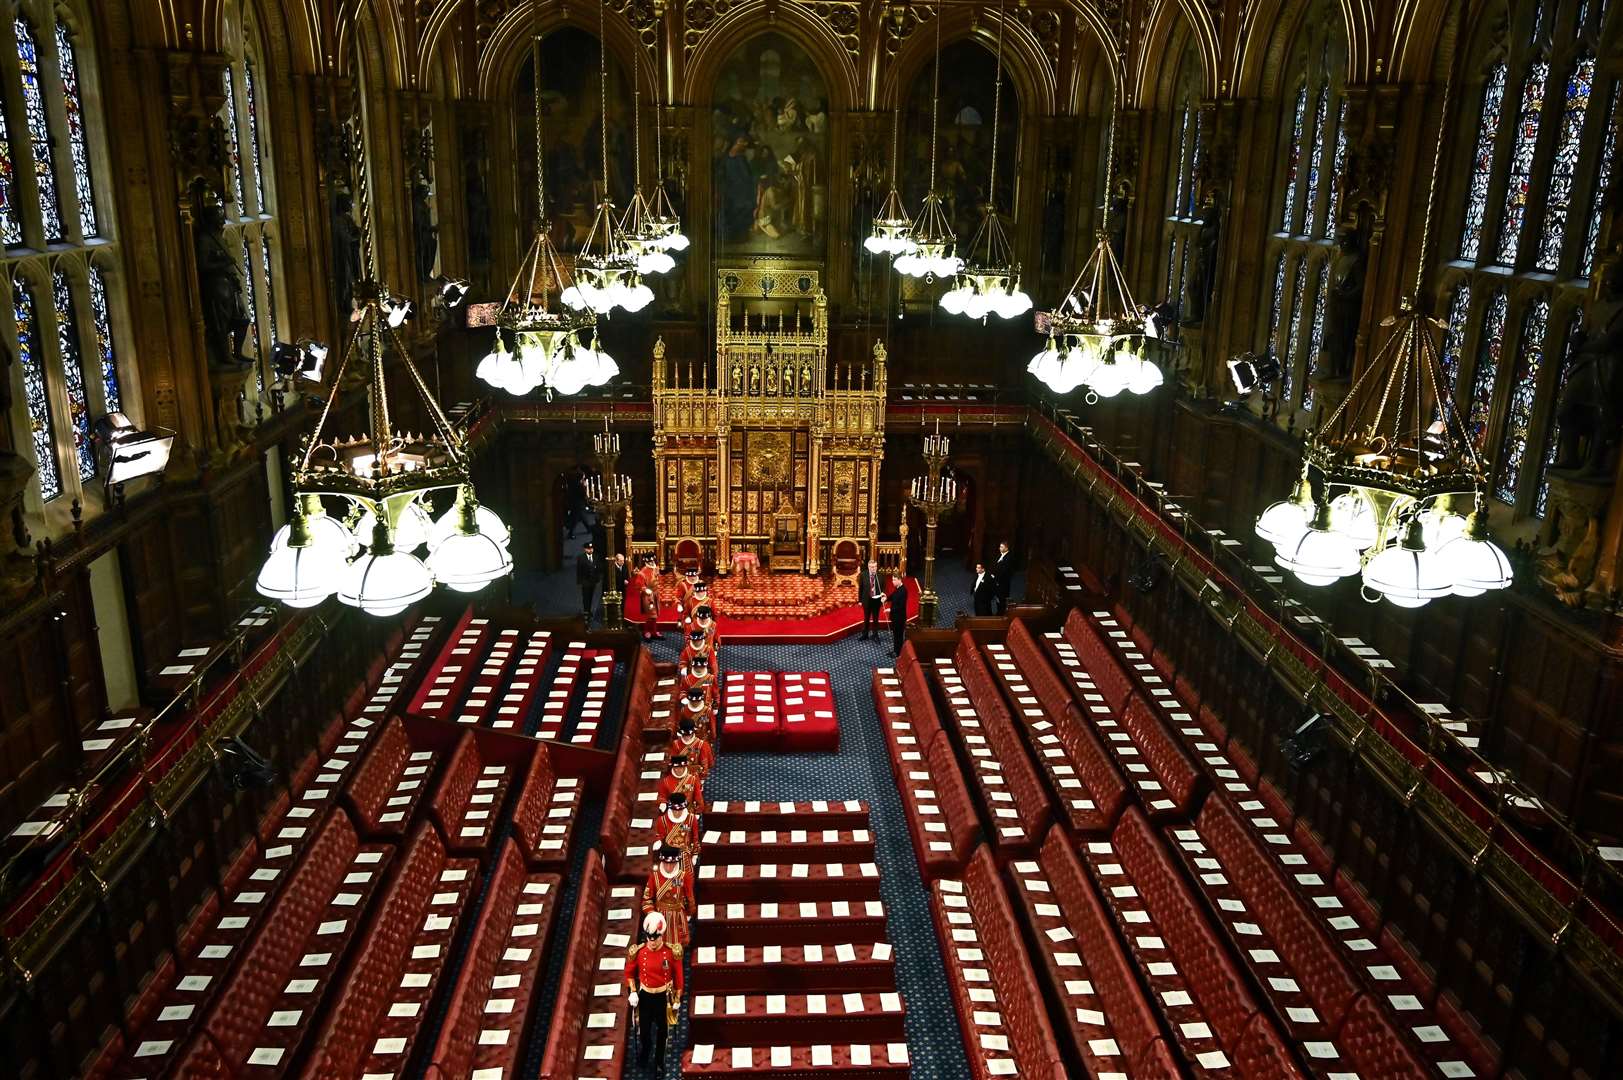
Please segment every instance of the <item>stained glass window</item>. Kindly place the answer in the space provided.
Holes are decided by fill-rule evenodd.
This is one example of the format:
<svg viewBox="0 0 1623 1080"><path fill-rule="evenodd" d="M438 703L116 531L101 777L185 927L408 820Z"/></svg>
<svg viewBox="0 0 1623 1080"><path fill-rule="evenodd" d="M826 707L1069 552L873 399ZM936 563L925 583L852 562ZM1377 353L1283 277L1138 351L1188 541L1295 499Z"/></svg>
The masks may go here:
<svg viewBox="0 0 1623 1080"><path fill-rule="evenodd" d="M1179 128L1179 137L1176 157L1174 162L1175 178L1175 188L1172 213L1175 217L1185 213L1187 172L1185 168L1192 115L1192 108L1185 103Z"/></svg>
<svg viewBox="0 0 1623 1080"><path fill-rule="evenodd" d="M251 159L256 197L256 211L262 214L266 212L266 205L262 163L258 130L257 105L253 63L245 60L244 69L244 86L248 135L248 148Z"/></svg>
<svg viewBox="0 0 1623 1080"><path fill-rule="evenodd" d="M1177 290L1178 283L1176 279L1178 239L1175 233L1169 240L1169 249L1167 267L1166 296L1168 300L1175 300L1179 294Z"/></svg>
<svg viewBox="0 0 1623 1080"><path fill-rule="evenodd" d="M264 280L266 284L265 297L267 320L273 341L278 340L278 323L276 307L274 281L272 270L271 243L269 237L261 236L259 243Z"/></svg>
<svg viewBox="0 0 1623 1080"><path fill-rule="evenodd" d="M89 479L96 474L95 457L90 434L89 404L79 343L78 325L71 287L65 273L58 271L53 275L52 291L55 308L58 350L62 364L75 452L80 479Z"/></svg>
<svg viewBox="0 0 1623 1080"><path fill-rule="evenodd" d="M1605 125L1605 133L1600 158L1595 176L1595 186L1591 198L1591 209L1581 261L1580 275L1587 277L1592 273L1600 232L1604 202L1611 178L1615 150L1616 128L1612 119L1616 112L1620 90L1623 84L1614 84L1609 105L1602 121Z"/></svg>
<svg viewBox="0 0 1623 1080"><path fill-rule="evenodd" d="M1296 183L1302 147L1303 125L1307 99L1307 89L1304 83L1299 89L1294 106L1292 134L1287 154L1283 211L1281 231L1291 233L1295 218Z"/></svg>
<svg viewBox="0 0 1623 1080"><path fill-rule="evenodd" d="M1514 504L1531 426L1540 368L1543 360L1544 341L1549 312L1549 302L1541 298L1529 308L1524 318L1514 372L1507 402L1506 419L1502 436L1494 494L1504 502Z"/></svg>
<svg viewBox="0 0 1623 1080"><path fill-rule="evenodd" d="M63 231L52 158L51 139L39 74L37 47L33 29L27 18L19 14L14 21L18 52L24 110L37 181L44 237L48 243L62 240Z"/></svg>
<svg viewBox="0 0 1623 1080"><path fill-rule="evenodd" d="M42 356L38 346L34 299L28 287L20 281L13 284L14 315L17 334L18 356L23 378L24 395L30 422L30 432L34 451L36 471L42 500L49 501L62 494L63 488L55 447L54 429Z"/></svg>
<svg viewBox="0 0 1623 1080"><path fill-rule="evenodd" d="M1202 132L1198 113L1196 113L1193 122L1193 145L1190 152L1188 165L1189 181L1187 187L1187 199L1184 212L1186 217L1195 217L1198 196L1196 178L1202 152Z"/></svg>
<svg viewBox="0 0 1623 1080"><path fill-rule="evenodd" d="M1316 211L1321 178L1326 125L1330 93L1329 83L1327 78L1321 85L1317 99L1311 135L1311 140L1304 201L1305 224L1302 233L1311 237L1316 231Z"/></svg>
<svg viewBox="0 0 1623 1080"><path fill-rule="evenodd" d="M1559 419L1556 408L1552 408L1545 437L1545 447L1540 463L1535 506L1535 515L1543 517L1547 511L1549 487L1548 471L1556 460L1560 440ZM1582 331L1583 323L1583 309L1574 309L1567 333L1553 403L1558 407L1565 390L1572 366L1575 348Z"/></svg>
<svg viewBox="0 0 1623 1080"><path fill-rule="evenodd" d="M1347 103L1344 99L1339 102L1334 134L1334 148L1332 162L1332 170L1327 187L1327 208L1322 235L1329 238L1335 235L1339 210L1339 183L1345 168L1347 149L1347 140L1345 126Z"/></svg>
<svg viewBox="0 0 1623 1080"><path fill-rule="evenodd" d="M0 236L8 246L22 244L23 234L15 203L16 187L10 147L9 133L3 109L0 109Z"/></svg>
<svg viewBox="0 0 1623 1080"><path fill-rule="evenodd" d="M122 411L120 382L112 331L106 286L101 268L92 266L88 274L89 292L101 374L104 406L107 412Z"/></svg>
<svg viewBox="0 0 1623 1080"><path fill-rule="evenodd" d="M1475 260L1478 256L1485 224L1495 142L1500 125L1507 74L1506 62L1500 61L1489 70L1484 87L1478 134L1459 253L1462 259Z"/></svg>
<svg viewBox="0 0 1623 1080"><path fill-rule="evenodd" d="M86 135L82 96L73 41L60 19L55 25L55 37L58 55L58 64L63 86L63 100L74 173L74 181L82 237L88 238L97 235L97 218Z"/></svg>
<svg viewBox="0 0 1623 1080"><path fill-rule="evenodd" d="M1496 261L1503 266L1514 266L1532 183L1532 169L1549 70L1549 63L1541 59L1532 63L1523 84L1521 105L1508 170L1504 208L1496 252Z"/></svg>
<svg viewBox="0 0 1623 1080"><path fill-rule="evenodd" d="M1269 355L1278 355L1277 336L1281 318L1286 270L1286 256L1282 254L1278 257L1271 296L1270 315L1270 326L1266 350Z"/></svg>
<svg viewBox="0 0 1623 1080"><path fill-rule="evenodd" d="M1460 366L1464 340L1470 311L1470 285L1462 283L1455 289L1448 308L1447 323L1443 336L1440 361L1448 385L1442 389L1458 404Z"/></svg>
<svg viewBox="0 0 1623 1080"><path fill-rule="evenodd" d="M1595 74L1595 58L1586 54L1579 59L1568 79L1559 138L1546 187L1546 202L1544 226L1540 235L1536 263L1539 269L1557 271L1569 213L1580 149L1580 143Z"/></svg>
<svg viewBox="0 0 1623 1080"><path fill-rule="evenodd" d="M1308 344L1307 373L1302 395L1302 409L1312 410L1314 404L1314 389L1313 379L1316 374L1323 341L1325 310L1330 264L1329 258L1321 261L1316 286L1316 292Z"/></svg>
<svg viewBox="0 0 1623 1080"><path fill-rule="evenodd" d="M1508 301L1503 290L1496 290L1488 299L1480 331L1468 413L1465 422L1467 435L1479 453L1483 452L1492 406L1492 401L1502 349Z"/></svg>
<svg viewBox="0 0 1623 1080"><path fill-rule="evenodd" d="M244 199L238 136L234 85L235 81L232 67L227 65L224 70L225 111L226 115L225 124L227 144L227 170L230 174L234 199L239 215L244 212Z"/></svg>
<svg viewBox="0 0 1623 1080"><path fill-rule="evenodd" d="M1300 335L1307 279L1307 259L1298 257L1296 266L1289 323L1287 329L1287 346L1285 351L1286 391L1283 399L1288 403L1291 399L1289 379L1294 376L1298 366Z"/></svg>

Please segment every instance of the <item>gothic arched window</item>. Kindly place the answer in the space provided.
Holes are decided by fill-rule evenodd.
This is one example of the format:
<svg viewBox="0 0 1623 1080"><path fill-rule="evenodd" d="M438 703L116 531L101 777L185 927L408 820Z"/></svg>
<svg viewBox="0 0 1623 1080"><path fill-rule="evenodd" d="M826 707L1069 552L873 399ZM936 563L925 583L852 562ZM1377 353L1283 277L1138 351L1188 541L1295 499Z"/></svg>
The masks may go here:
<svg viewBox="0 0 1623 1080"><path fill-rule="evenodd" d="M1560 432L1559 417L1552 410L1544 438L1544 451L1541 459L1535 501L1535 514L1542 517L1547 510L1549 486L1548 471L1555 461L1559 447ZM1572 313L1565 339L1566 343L1552 399L1558 406L1564 393L1571 370L1576 344L1581 334L1583 323L1583 311L1579 309Z"/></svg>
<svg viewBox="0 0 1623 1080"><path fill-rule="evenodd" d="M1475 72L1476 85L1463 96L1465 107L1449 122L1474 135L1471 157L1452 198L1458 239L1449 249L1458 254L1442 270L1442 287L1450 297L1443 352L1468 431L1490 475L1492 496L1522 514L1543 515L1547 504L1547 470L1556 431L1554 415L1565 370L1554 371L1556 357L1565 357L1588 289L1599 232L1600 209L1612 179L1618 79L1598 63L1602 6L1580 0L1504 0L1509 15L1478 19L1467 70ZM1485 300L1473 307L1468 300L1473 291ZM1470 357L1469 370L1461 370L1460 357Z"/></svg>
<svg viewBox="0 0 1623 1080"><path fill-rule="evenodd" d="M1317 402L1313 384L1323 344L1329 270L1343 207L1338 189L1347 154L1345 124L1346 102L1340 86L1345 72L1344 48L1334 29L1340 22L1330 5L1318 2L1302 19L1281 79L1279 109L1282 164L1278 173L1271 219L1276 224L1267 243L1277 278L1270 298L1268 350L1281 362L1279 422L1291 423L1297 410L1312 410Z"/></svg>
<svg viewBox="0 0 1623 1080"><path fill-rule="evenodd" d="M0 51L12 48L17 62L0 66L0 237L4 244L0 259L11 285L10 320L0 315L0 341L21 360L20 403L5 422L29 435L12 443L30 457L37 483L25 494L25 510L38 514L60 497L79 498L88 510L97 506L96 463L92 434L96 420L108 413L140 409L120 367L121 303L117 238L111 202L98 197L98 179L106 173L94 51L86 19L94 5L63 0L17 0L0 23ZM47 522L47 532L66 523L66 511Z"/></svg>
<svg viewBox="0 0 1623 1080"><path fill-rule="evenodd" d="M1166 300L1182 303L1187 282L1190 249L1197 243L1200 211L1198 174L1202 140L1202 117L1199 105L1200 79L1200 62L1193 48L1186 48L1173 76L1168 118L1170 139L1168 143L1165 204L1167 239Z"/></svg>
<svg viewBox="0 0 1623 1080"><path fill-rule="evenodd" d="M243 300L250 319L243 347L244 356L256 364L255 378L250 388L254 407L262 413L273 406L273 399L264 389L276 378L270 368L270 355L277 336L275 295L279 279L279 261L275 255L277 218L275 185L262 109L260 43L247 0L239 0L228 10L226 51L228 60L224 75L225 100L220 115L226 134L228 165L224 236L227 247L237 255Z"/></svg>

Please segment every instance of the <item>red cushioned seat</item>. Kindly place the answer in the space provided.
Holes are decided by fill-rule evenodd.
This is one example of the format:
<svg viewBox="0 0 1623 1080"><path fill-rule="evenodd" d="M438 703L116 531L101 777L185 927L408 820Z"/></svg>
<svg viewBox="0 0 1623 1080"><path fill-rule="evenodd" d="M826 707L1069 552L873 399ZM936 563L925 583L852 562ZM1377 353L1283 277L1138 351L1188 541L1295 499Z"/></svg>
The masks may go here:
<svg viewBox="0 0 1623 1080"><path fill-rule="evenodd" d="M839 729L829 677L826 672L795 673L779 672L777 689L781 720L780 738L777 748L783 752L835 752L839 745Z"/></svg>
<svg viewBox="0 0 1623 1080"><path fill-rule="evenodd" d="M885 940L884 904L879 900L843 901L800 901L780 904L764 903L713 903L700 899L692 925L695 940L719 946L735 945L756 946L779 944L785 941L831 945L866 940Z"/></svg>
<svg viewBox="0 0 1623 1080"><path fill-rule="evenodd" d="M513 813L513 834L530 865L537 867L560 868L567 863L571 847L571 836L584 794L580 778L554 776L548 744L536 743ZM628 744L623 737L622 750Z"/></svg>
<svg viewBox="0 0 1623 1080"><path fill-rule="evenodd" d="M1183 750L1144 699L1134 694L1121 714L1121 725L1131 737L1160 787L1159 794L1142 781L1137 782L1151 816L1156 818L1179 817L1187 815L1202 787L1202 778Z"/></svg>
<svg viewBox="0 0 1623 1080"><path fill-rule="evenodd" d="M561 981L554 1001L549 1032L539 1074L541 1080L573 1080L587 1076L618 1078L626 1064L620 1054L626 1042L628 1002L619 985L628 942L635 939L639 888L633 885L608 885L598 853L589 852L583 872ZM613 972L617 990L611 997L593 994L601 972Z"/></svg>
<svg viewBox="0 0 1623 1080"><path fill-rule="evenodd" d="M688 996L689 1037L693 1043L714 1043L722 1035L737 1044L754 1046L904 1040L905 1007L900 994L891 990L874 992L844 991L838 992L751 992L720 995L696 991Z"/></svg>
<svg viewBox="0 0 1623 1080"><path fill-rule="evenodd" d="M726 672L723 677L719 731L719 742L721 751L769 751L777 748L780 742L782 722L775 672Z"/></svg>
<svg viewBox="0 0 1623 1080"><path fill-rule="evenodd" d="M428 812L445 837L448 850L454 853L481 856L486 853L495 833L505 796L516 771L515 767L486 760L478 733L469 730L462 735L428 806Z"/></svg>
<svg viewBox="0 0 1623 1080"><path fill-rule="evenodd" d="M432 751L419 748L411 742L400 719L392 716L386 724L344 789L343 798L363 835L380 838L399 838L405 835L419 803L430 787L436 756Z"/></svg>
<svg viewBox="0 0 1623 1080"><path fill-rule="evenodd" d="M861 800L778 801L768 800L714 800L706 807L705 822L707 827L721 830L802 829L832 829L855 830L868 828L870 811L868 804Z"/></svg>
<svg viewBox="0 0 1623 1080"><path fill-rule="evenodd" d="M1000 854L1030 851L1035 847L1051 816L1048 793L1017 732L982 657L967 637L960 641L957 662L939 658L935 665L936 678L947 700L952 729L970 765L966 772L980 798L982 817L989 839Z"/></svg>
<svg viewBox="0 0 1623 1080"><path fill-rule="evenodd" d="M839 945L831 947L797 942L770 946L730 946L700 945L692 950L689 983L690 993L761 992L805 992L836 986L852 990L888 990L896 986L894 948L886 941Z"/></svg>

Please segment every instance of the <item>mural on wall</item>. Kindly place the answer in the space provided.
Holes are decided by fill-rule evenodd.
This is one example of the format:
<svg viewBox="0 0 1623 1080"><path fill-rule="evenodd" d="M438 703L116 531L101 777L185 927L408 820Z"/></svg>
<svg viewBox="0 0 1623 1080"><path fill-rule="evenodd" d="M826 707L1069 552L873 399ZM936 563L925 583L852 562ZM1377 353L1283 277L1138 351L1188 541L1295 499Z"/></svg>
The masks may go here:
<svg viewBox="0 0 1623 1080"><path fill-rule="evenodd" d="M807 52L782 34L767 33L746 41L721 65L712 97L712 139L716 225L720 250L729 254L767 254L813 258L824 252L828 194L829 116L826 82Z"/></svg>
<svg viewBox="0 0 1623 1080"><path fill-rule="evenodd" d="M941 57L940 104L938 115L936 182L949 220L960 241L969 242L979 225L990 179L996 58L992 51L975 41L962 40L943 46ZM933 58L918 70L907 100L900 191L910 212L916 212L929 187ZM1013 84L1005 66L999 118L997 204L1006 216L1014 207L1019 125L1019 105Z"/></svg>
<svg viewBox="0 0 1623 1080"><path fill-rule="evenodd" d="M595 36L577 27L563 27L546 36L542 43L542 94L547 196L553 243L562 251L578 251L589 231L601 189L599 46ZM635 167L631 127L632 101L624 70L611 51L608 64L608 147L610 195L622 209L632 194ZM519 207L526 223L534 221L535 179L534 170L533 73L527 61L518 75L514 99Z"/></svg>

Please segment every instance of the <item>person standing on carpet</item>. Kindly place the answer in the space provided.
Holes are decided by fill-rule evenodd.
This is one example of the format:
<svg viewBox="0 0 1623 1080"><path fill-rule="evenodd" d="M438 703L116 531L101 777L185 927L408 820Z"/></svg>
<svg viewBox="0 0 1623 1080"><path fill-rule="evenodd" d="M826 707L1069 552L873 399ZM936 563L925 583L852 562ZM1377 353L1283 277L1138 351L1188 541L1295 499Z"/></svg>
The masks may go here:
<svg viewBox="0 0 1623 1080"><path fill-rule="evenodd" d="M644 913L657 912L664 917L671 942L678 950L685 949L689 941L689 918L696 909L692 880L682 870L683 853L676 847L665 845L660 848L657 865L650 870L643 892L641 906Z"/></svg>
<svg viewBox="0 0 1623 1080"><path fill-rule="evenodd" d="M629 1001L635 1011L639 1030L638 1064L646 1070L652 1057L656 1075L664 1075L668 1028L674 1024L684 990L680 951L665 940L666 918L657 912L648 912L641 927L645 938L632 947L626 967Z"/></svg>
<svg viewBox="0 0 1623 1080"><path fill-rule="evenodd" d="M905 582L898 577L894 591L889 595L890 611L890 623L893 642L892 654L893 658L899 657L904 641L908 616L908 593Z"/></svg>
<svg viewBox="0 0 1623 1080"><path fill-rule="evenodd" d="M995 613L999 615L1005 614L1010 596L1014 569L1014 558L1007 542L1000 542L998 555L990 569L995 582Z"/></svg>
<svg viewBox="0 0 1623 1080"><path fill-rule="evenodd" d="M996 596L997 582L988 572L983 562L976 565L976 576L972 592L974 614L978 616L988 616L993 614L993 607Z"/></svg>
<svg viewBox="0 0 1623 1080"><path fill-rule="evenodd" d="M663 638L658 628L659 605L657 591L658 574L653 555L647 555L636 579L639 589L642 618L642 640L649 641Z"/></svg>
<svg viewBox="0 0 1623 1080"><path fill-rule="evenodd" d="M582 553L578 556L576 568L577 584L581 591L585 624L590 627L594 602L600 571L595 559L593 543L589 540L583 546Z"/></svg>
<svg viewBox="0 0 1623 1080"><path fill-rule="evenodd" d="M885 598L884 580L879 571L877 561L870 559L859 580L859 587L864 615L862 640L869 639L871 629L872 637L878 639L880 631L880 614Z"/></svg>

